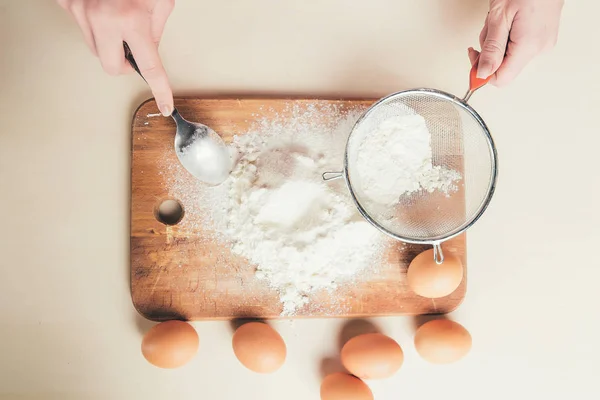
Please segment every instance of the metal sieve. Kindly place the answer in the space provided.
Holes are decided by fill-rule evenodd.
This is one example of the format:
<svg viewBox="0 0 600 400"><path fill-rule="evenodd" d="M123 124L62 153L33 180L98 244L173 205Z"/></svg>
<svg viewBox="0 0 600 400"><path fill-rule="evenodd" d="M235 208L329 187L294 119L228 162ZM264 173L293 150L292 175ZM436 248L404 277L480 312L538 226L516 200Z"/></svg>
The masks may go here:
<svg viewBox="0 0 600 400"><path fill-rule="evenodd" d="M467 102L474 91L485 85L489 79L476 78L476 65L471 69L469 90L462 99L440 90L422 88L398 92L381 99L364 112L354 125L346 144L343 172L324 172L323 179L327 181L343 177L353 200L361 215L370 223L385 234L403 242L434 245L434 260L440 265L444 259L441 243L458 235L470 228L481 216L489 204L494 192L497 178L497 153L490 131L481 117ZM436 190L430 192L422 189L400 196L397 203L385 206L369 200L369 192L364 190L356 162L359 148L365 137L373 132L384 121L392 117L414 113L422 116L431 135L432 165L459 172L461 177L451 194ZM383 175L387 171L379 171Z"/></svg>

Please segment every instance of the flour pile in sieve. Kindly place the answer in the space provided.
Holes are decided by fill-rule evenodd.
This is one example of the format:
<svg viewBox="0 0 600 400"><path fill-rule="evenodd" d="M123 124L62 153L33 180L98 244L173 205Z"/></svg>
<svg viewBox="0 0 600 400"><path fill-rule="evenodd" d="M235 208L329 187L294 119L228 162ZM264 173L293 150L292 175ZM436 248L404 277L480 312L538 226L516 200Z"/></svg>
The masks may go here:
<svg viewBox="0 0 600 400"><path fill-rule="evenodd" d="M430 193L436 190L448 194L458 189L456 182L461 179L461 175L456 171L433 165L432 160L431 135L423 117L407 109L404 115L398 115L385 119L360 142L356 159L360 188L367 198L379 205L392 206L400 201L400 197L422 190Z"/></svg>
<svg viewBox="0 0 600 400"><path fill-rule="evenodd" d="M294 108L284 117L261 120L246 133L235 138L233 145L240 155L230 178L218 188L204 188L201 201L205 213L211 217L212 229L225 240L230 242L233 253L246 258L256 267L256 277L263 280L279 292L284 315L292 315L301 307L308 303L312 294L324 290L334 290L338 285L349 284L359 274L376 266L386 241L380 233L360 217L342 182L326 183L320 178L323 171L339 169L342 164L345 142L360 112L341 112L333 105L319 105L301 109Z"/></svg>

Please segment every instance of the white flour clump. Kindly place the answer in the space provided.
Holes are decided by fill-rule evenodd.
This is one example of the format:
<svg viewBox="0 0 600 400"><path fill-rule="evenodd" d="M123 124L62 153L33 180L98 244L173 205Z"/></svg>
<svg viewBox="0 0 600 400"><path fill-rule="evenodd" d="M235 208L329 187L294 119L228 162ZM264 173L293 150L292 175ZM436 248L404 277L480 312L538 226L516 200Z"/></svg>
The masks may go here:
<svg viewBox="0 0 600 400"><path fill-rule="evenodd" d="M222 185L206 194L210 196L202 200L204 208L209 207L214 229L231 242L233 253L243 256L256 266L256 276L278 291L283 305L283 315L292 315L296 310L309 302L311 294L317 291L335 289L341 282L349 282L366 268L376 266L377 257L381 255L384 241L382 235L359 216L344 186L339 183L322 182L321 173L328 170L337 170L342 165L344 144L359 113L342 114L331 105L301 111L294 109L292 117L269 121L264 120L250 132L235 138L234 145L240 156L230 178Z"/></svg>
<svg viewBox="0 0 600 400"><path fill-rule="evenodd" d="M416 114L408 114L389 118L382 121L376 129L365 137L358 147L358 152L356 170L359 176L361 188L365 195L378 204L390 206L399 202L401 196L422 190L429 192L439 190L447 194L452 191L457 190L456 181L461 179L461 175L456 171L432 165L431 135L423 118Z"/></svg>

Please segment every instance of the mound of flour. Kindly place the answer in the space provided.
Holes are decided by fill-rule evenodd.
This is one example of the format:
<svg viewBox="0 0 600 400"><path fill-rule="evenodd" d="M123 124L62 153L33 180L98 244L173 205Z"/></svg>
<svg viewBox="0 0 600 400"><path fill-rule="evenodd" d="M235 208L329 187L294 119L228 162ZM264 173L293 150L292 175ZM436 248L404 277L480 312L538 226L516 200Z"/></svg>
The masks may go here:
<svg viewBox="0 0 600 400"><path fill-rule="evenodd" d="M461 175L456 171L433 165L432 160L431 135L422 116L414 114L399 115L383 120L374 131L365 137L358 147L358 152L356 170L359 176L361 189L369 199L378 204L389 206L399 202L401 196L422 190L429 192L438 190L447 194L457 189L456 182L461 179Z"/></svg>
<svg viewBox="0 0 600 400"><path fill-rule="evenodd" d="M292 116L260 121L248 132L235 138L233 145L238 154L237 163L229 179L218 188L206 188L201 200L215 232L230 243L233 252L248 259L256 268L256 276L278 291L283 305L283 315L293 315L296 310L309 302L311 294L323 290L333 290L340 284L351 281L366 268L376 265L385 241L381 234L359 216L342 182L328 183L322 181L321 172L338 170L343 162L344 144L360 112L342 113L332 105L292 110Z"/></svg>

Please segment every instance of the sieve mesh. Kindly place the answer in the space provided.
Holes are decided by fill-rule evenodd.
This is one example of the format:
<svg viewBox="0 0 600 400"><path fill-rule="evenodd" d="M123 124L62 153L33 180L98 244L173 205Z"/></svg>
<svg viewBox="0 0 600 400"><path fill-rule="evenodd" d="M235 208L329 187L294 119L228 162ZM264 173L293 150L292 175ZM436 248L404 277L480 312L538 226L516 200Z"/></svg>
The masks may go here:
<svg viewBox="0 0 600 400"><path fill-rule="evenodd" d="M470 226L484 211L494 190L496 175L496 157L495 150L489 131L477 113L465 103L451 95L431 89L419 89L397 93L381 100L368 110L355 125L347 142L345 166L347 183L360 211L368 220L387 233L399 239L411 242L432 242L444 240L458 234ZM432 161L434 165L459 172L463 178L457 182L457 190L448 195L438 190L431 192L423 190L401 196L394 206L377 204L370 200L366 194L356 169L358 150L367 135L372 134L383 121L391 117L416 113L423 117L431 135Z"/></svg>

